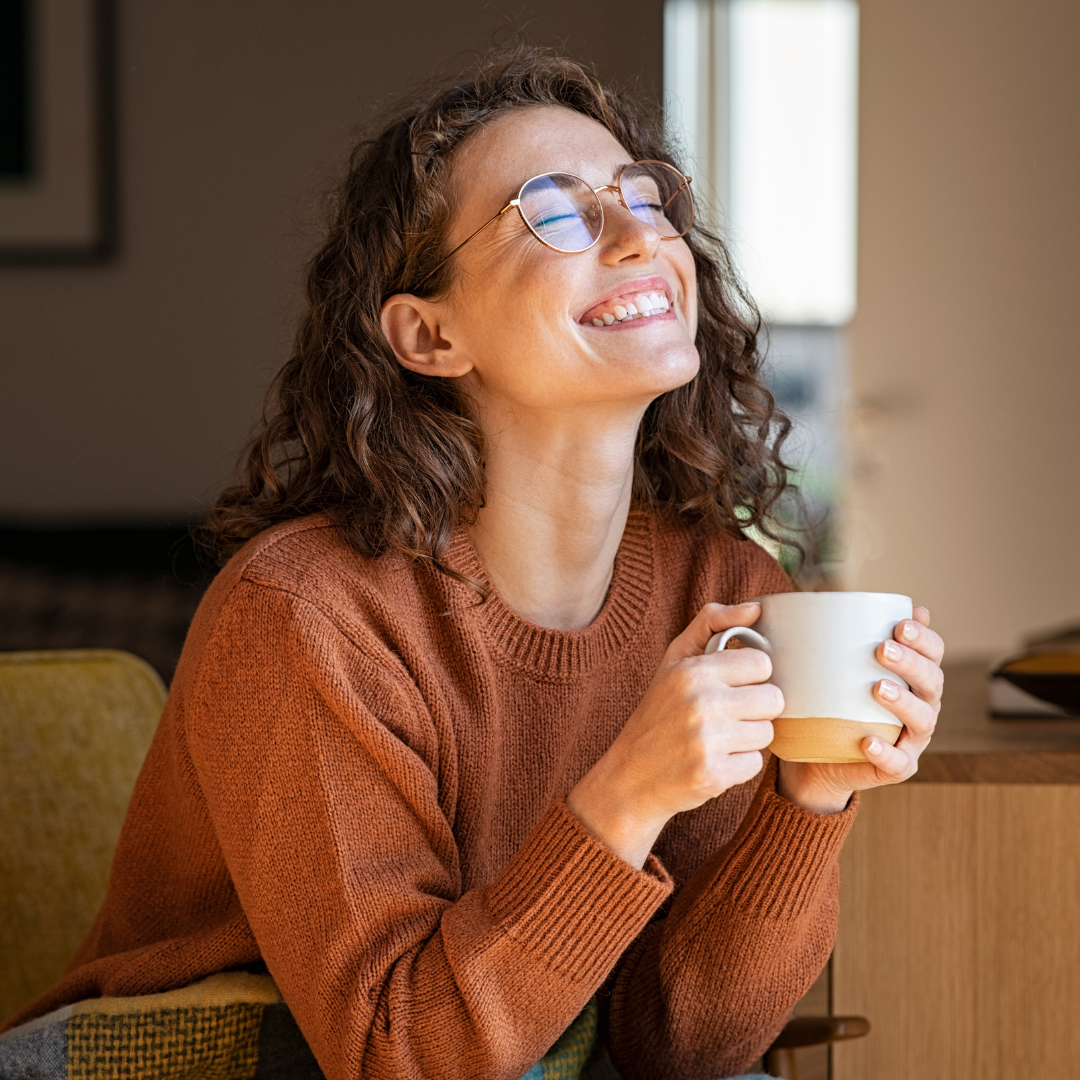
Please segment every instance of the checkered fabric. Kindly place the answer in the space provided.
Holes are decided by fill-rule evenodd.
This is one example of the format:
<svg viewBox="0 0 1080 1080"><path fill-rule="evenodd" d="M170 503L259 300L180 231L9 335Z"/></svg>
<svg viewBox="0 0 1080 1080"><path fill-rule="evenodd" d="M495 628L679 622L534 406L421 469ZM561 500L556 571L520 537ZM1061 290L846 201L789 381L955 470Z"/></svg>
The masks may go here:
<svg viewBox="0 0 1080 1080"><path fill-rule="evenodd" d="M323 1075L271 977L228 971L175 991L137 997L91 999L68 1006L0 1035L0 1080L280 1080L323 1080ZM578 1080L597 1040L598 1009L594 998L551 1050L522 1080Z"/></svg>

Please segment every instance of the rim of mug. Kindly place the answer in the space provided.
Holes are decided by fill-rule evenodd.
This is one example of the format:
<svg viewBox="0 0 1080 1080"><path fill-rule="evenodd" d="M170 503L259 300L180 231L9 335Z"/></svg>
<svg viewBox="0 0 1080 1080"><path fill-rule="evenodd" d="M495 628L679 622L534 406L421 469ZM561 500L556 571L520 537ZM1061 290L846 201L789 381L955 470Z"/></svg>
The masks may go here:
<svg viewBox="0 0 1080 1080"><path fill-rule="evenodd" d="M771 594L766 594L750 598L746 603L760 602L767 599L772 599L798 597L835 597L839 596L848 597L888 597L907 601L913 603L912 599L909 595L889 592L867 591L825 590L821 591L795 591Z"/></svg>

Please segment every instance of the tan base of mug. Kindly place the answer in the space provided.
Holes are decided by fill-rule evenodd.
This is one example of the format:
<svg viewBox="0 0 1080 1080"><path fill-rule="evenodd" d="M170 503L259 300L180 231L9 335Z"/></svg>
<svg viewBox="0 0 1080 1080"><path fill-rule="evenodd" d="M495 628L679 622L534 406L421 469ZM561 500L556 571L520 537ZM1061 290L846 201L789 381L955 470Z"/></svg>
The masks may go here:
<svg viewBox="0 0 1080 1080"><path fill-rule="evenodd" d="M778 758L788 761L834 763L863 762L867 759L859 744L869 736L877 736L891 745L895 744L902 730L902 726L881 722L865 722L827 717L782 717L773 720L774 738L769 748Z"/></svg>

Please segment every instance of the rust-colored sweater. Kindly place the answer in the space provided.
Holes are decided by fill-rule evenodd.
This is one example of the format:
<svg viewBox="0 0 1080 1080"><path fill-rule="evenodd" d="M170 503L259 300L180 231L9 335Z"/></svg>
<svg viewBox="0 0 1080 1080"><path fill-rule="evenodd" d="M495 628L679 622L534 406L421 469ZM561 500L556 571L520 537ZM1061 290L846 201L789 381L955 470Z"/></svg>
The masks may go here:
<svg viewBox="0 0 1080 1080"><path fill-rule="evenodd" d="M131 801L103 909L65 977L15 1019L21 1021L84 997L160 992L224 969L265 961L329 1080L517 1079L537 1061L599 990L603 1032L615 1065L627 1078L714 1078L740 1071L764 1050L828 958L837 919L837 856L855 811L816 817L775 793L775 770L671 821L640 872L587 833L562 799L604 751L642 697L669 642L707 601L731 602L789 588L783 572L758 546L634 508L620 548L608 599L594 623L578 634L541 628L428 566L359 557L321 517L280 526L249 543L218 576L195 618L162 720ZM485 580L479 557L462 530L447 561L458 570Z"/></svg>

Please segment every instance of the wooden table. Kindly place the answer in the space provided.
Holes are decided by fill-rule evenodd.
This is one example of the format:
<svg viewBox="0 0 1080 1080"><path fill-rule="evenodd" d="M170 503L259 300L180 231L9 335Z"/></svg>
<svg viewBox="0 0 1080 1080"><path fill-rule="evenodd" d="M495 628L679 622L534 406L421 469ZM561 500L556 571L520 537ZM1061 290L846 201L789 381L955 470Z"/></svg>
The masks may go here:
<svg viewBox="0 0 1080 1080"><path fill-rule="evenodd" d="M842 857L841 920L831 973L834 1014L862 1014L872 1021L870 1036L833 1048L833 1080L1006 1080L1080 1076L1080 819L1080 720L992 720L987 713L985 664L947 667L945 698L938 729L915 778L901 786L868 792Z"/></svg>

